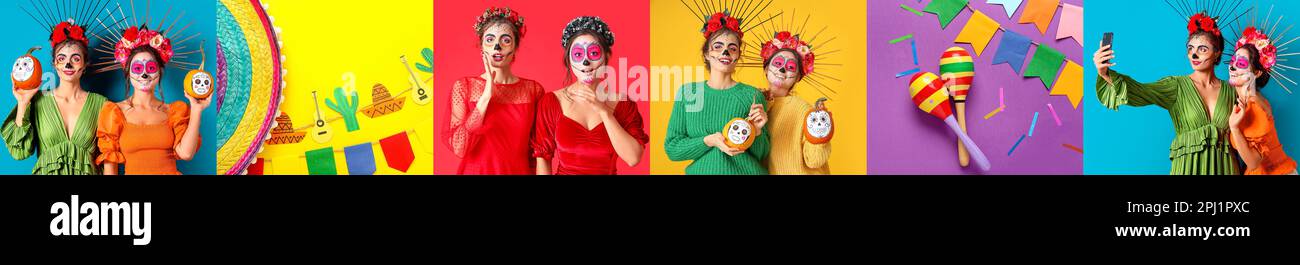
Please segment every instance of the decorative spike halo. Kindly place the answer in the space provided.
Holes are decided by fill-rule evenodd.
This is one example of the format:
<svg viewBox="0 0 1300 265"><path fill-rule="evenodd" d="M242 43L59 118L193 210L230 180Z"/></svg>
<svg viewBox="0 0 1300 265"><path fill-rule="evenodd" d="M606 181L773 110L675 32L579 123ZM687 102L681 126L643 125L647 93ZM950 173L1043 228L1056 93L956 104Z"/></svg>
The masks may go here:
<svg viewBox="0 0 1300 265"><path fill-rule="evenodd" d="M50 35L51 46L68 39L85 42L87 49L87 57L93 57L89 54L95 51L90 43L97 41L104 43L116 43L105 37L113 33L95 25L105 24L110 25L118 25L124 21L110 18L110 12L107 8L113 0L26 0L27 4L18 3L19 9ZM88 72L97 73L92 66Z"/></svg>
<svg viewBox="0 0 1300 265"><path fill-rule="evenodd" d="M1272 54L1274 63L1270 65L1265 62L1265 67L1270 76L1281 81L1275 82L1289 94L1293 94L1289 86L1300 85L1295 81L1296 77L1287 75L1293 75L1300 70L1294 64L1300 52L1289 52L1292 43L1296 41L1300 36L1293 36L1289 34L1293 25L1287 25L1283 27L1282 22L1283 16L1279 15L1276 19L1272 17L1274 6L1270 6L1262 19L1257 15L1260 10L1256 7L1249 8L1250 14L1248 20L1238 21L1232 25L1233 42L1236 48L1246 45L1256 45L1271 46L1273 49ZM1257 47L1260 51L1261 57L1266 57L1264 48Z"/></svg>
<svg viewBox="0 0 1300 265"><path fill-rule="evenodd" d="M798 11L792 9L790 18L778 20L759 27L757 32L761 38L752 38L744 44L747 49L764 50L766 45L781 37L789 36L799 43L806 44L807 52L801 52L796 49L796 53L805 58L814 58L811 66L805 65L806 73L801 80L794 85L805 83L817 90L823 97L833 99L833 95L839 94L832 87L841 80L825 72L828 67L838 68L843 65L838 63L832 63L834 57L830 56L840 51L835 42L836 36L822 36L830 26L812 27L807 27L812 15L808 14L801 17L797 16ZM745 54L741 56L746 60L736 65L739 67L754 68L764 68L763 62L773 54ZM819 69L819 71L808 71L812 69ZM778 14L785 14L784 10Z"/></svg>
<svg viewBox="0 0 1300 265"><path fill-rule="evenodd" d="M173 7L168 3L167 11L159 17L149 11L153 0L146 0L143 6L137 7L135 0L130 0L127 7L123 7L120 2L111 7L106 7L101 11L106 13L106 19L97 19L93 25L98 32L106 32L94 37L102 41L92 49L100 54L92 57L101 61L92 65L92 73L100 73L123 69L124 65L117 62L118 42L137 40L125 40L128 31L143 32L147 30L155 33L164 40L168 41L173 54L165 60L165 67L177 69L185 72L197 69L204 63L204 57L198 56L203 42L194 43L202 32L188 31L194 21L190 20L176 28L186 16L185 9L173 14ZM142 16L136 12L144 12Z"/></svg>
<svg viewBox="0 0 1300 265"><path fill-rule="evenodd" d="M685 0L679 0L703 26L701 31L706 36L711 33L710 24L719 19L733 18L735 25L728 25L731 21L715 26L723 26L738 31L742 36L747 33L781 16L780 12L769 15L765 13L774 0L740 0L736 1L718 0L693 0L689 3ZM717 18L718 13L723 15Z"/></svg>

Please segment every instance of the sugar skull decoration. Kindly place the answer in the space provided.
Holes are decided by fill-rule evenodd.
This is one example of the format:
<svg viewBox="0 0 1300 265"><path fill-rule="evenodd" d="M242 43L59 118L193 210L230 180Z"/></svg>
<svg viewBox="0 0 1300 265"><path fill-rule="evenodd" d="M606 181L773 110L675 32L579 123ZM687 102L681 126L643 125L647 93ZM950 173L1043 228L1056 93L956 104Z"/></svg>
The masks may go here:
<svg viewBox="0 0 1300 265"><path fill-rule="evenodd" d="M39 60L30 54L33 52L40 49L39 45L28 50L26 54L18 58L15 62L12 69L11 78L14 84L15 89L35 89L40 86L42 77L42 69Z"/></svg>
<svg viewBox="0 0 1300 265"><path fill-rule="evenodd" d="M826 109L824 103L828 99L824 98L820 98L815 104L814 108L809 111L806 116L804 129L803 131L805 139L809 142L815 144L821 144L829 142L832 138L834 133L834 129L832 115L830 111Z"/></svg>
<svg viewBox="0 0 1300 265"><path fill-rule="evenodd" d="M212 75L204 70L204 63L200 63L199 69L189 71L185 79L187 81L185 85L186 90L185 91L188 95L196 99L207 99L213 92L213 80ZM201 56L206 56L202 48L200 48Z"/></svg>
<svg viewBox="0 0 1300 265"><path fill-rule="evenodd" d="M725 144L729 147L741 150L746 150L754 143L754 131L758 127L744 118L734 118L728 122L726 128L724 128L725 134Z"/></svg>
<svg viewBox="0 0 1300 265"><path fill-rule="evenodd" d="M990 165L987 159L980 149L959 126L951 111L948 92L944 88L944 81L934 74L929 72L922 72L913 76L910 85L910 94L913 102L919 109L936 117L944 121L947 126L954 132L969 151L972 159L980 169L986 171L990 169Z"/></svg>

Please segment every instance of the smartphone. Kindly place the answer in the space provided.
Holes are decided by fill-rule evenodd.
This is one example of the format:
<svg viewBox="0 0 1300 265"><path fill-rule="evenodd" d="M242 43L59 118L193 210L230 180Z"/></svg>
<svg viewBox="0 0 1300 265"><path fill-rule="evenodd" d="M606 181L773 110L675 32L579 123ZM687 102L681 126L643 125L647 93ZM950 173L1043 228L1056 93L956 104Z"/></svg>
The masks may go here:
<svg viewBox="0 0 1300 265"><path fill-rule="evenodd" d="M1107 46L1112 45L1113 36L1113 32L1105 32L1103 35L1102 44L1100 45L1104 46ZM1107 60L1102 62L1103 64L1110 63L1110 62L1111 61ZM1113 46L1109 48L1113 50Z"/></svg>

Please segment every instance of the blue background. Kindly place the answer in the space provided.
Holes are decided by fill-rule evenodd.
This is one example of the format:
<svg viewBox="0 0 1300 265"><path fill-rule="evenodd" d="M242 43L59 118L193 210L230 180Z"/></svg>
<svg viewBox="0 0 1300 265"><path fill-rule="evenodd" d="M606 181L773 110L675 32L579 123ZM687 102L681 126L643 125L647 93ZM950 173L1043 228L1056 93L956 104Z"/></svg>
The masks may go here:
<svg viewBox="0 0 1300 265"><path fill-rule="evenodd" d="M172 30L187 36L173 36L170 31L164 33L173 40L173 47L190 46L178 52L191 50L205 40L206 70L214 74L216 69L215 10L215 1L171 0L154 0L146 7L145 2L136 0L137 22L144 23L145 8L149 9L150 28L155 30L159 20L165 14L169 26L183 10L184 15ZM6 66L32 46L41 46L42 50L33 53L42 63L47 75L53 75L50 54L49 34L46 29L17 7L22 6L31 10L33 6L25 0L18 4L0 8L0 16L8 27L4 30L5 40L0 42L0 53ZM198 153L191 161L178 161L178 169L184 174L205 174L210 175L215 173L215 121L216 108L214 104L204 110L201 131L203 141ZM121 71L111 71L93 75L88 73L82 80L83 88L105 96L112 101L120 101L126 98L126 85ZM185 101L183 84L186 72L174 67L167 67L161 83L165 102ZM16 161L5 150L0 156L0 174L30 174L36 160L36 155L24 160ZM16 105L16 101L9 91L0 96L0 109L6 116ZM91 64L104 61L97 58L103 53L93 51L101 42L89 34L91 51ZM132 13L129 0L118 0L116 4L120 4L127 15ZM92 27L88 26L91 22L77 21L90 31L103 28L96 23ZM198 36L181 43L176 42L197 32ZM197 60L176 58L180 61L195 61ZM11 91L11 82L4 82ZM179 32L186 24L190 24L188 28ZM114 41L113 37L104 37ZM196 57L197 53L188 56Z"/></svg>
<svg viewBox="0 0 1300 265"><path fill-rule="evenodd" d="M1091 55L1098 49L1103 32L1115 32L1113 42L1116 55L1114 70L1132 77L1139 82L1153 82L1165 76L1189 75L1192 71L1185 54L1187 35L1185 18L1181 18L1163 1L1136 1L1090 0L1085 7L1085 70L1084 81L1085 103L1084 156L1085 174L1168 174L1170 169L1169 148L1174 136L1171 120L1167 111L1154 105L1137 108L1123 105L1117 112L1107 109L1099 103L1096 93L1097 72ZM1261 91L1272 105L1280 138L1288 154L1295 155L1300 153L1300 107L1296 106L1298 96L1289 94L1278 84L1283 79L1275 77ZM1255 6L1258 20L1263 20L1271 4L1275 6L1271 18L1275 23L1278 16L1284 16L1281 28L1300 22L1294 19L1300 16L1300 1L1244 1L1242 7ZM1236 32L1229 32L1226 19L1219 22L1225 37L1226 54L1230 55L1237 36L1251 18L1249 14L1239 20ZM1219 64L1216 76L1227 81L1227 65ZM1300 90L1300 85L1288 85L1293 91ZM1294 38L1296 32L1290 32L1287 39ZM1288 77L1299 81L1300 74ZM1277 44L1283 41L1271 36Z"/></svg>

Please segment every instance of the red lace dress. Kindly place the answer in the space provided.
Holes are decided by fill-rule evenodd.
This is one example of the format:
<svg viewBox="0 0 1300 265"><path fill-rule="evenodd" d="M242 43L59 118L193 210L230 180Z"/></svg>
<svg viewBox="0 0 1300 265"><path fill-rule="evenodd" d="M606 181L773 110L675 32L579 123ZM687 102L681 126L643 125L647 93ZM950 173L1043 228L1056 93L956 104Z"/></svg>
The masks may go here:
<svg viewBox="0 0 1300 265"><path fill-rule="evenodd" d="M454 83L448 106L450 115L449 119L442 131L448 145L455 155L461 159L456 174L485 175L535 175L535 165L530 144L537 101L545 92L542 86L535 81L521 78L513 84L496 84L485 114L477 111L475 106L485 87L485 79L476 76L463 78Z"/></svg>
<svg viewBox="0 0 1300 265"><path fill-rule="evenodd" d="M606 124L602 123L589 130L584 125L565 116L558 99L553 92L543 97L538 104L535 134L532 141L534 157L550 159L553 165L552 174L559 175L616 175L617 165L622 162L616 153L606 130ZM620 126L641 144L645 145L649 140L643 128L643 124L637 105L630 101L621 101L615 106L614 115Z"/></svg>

